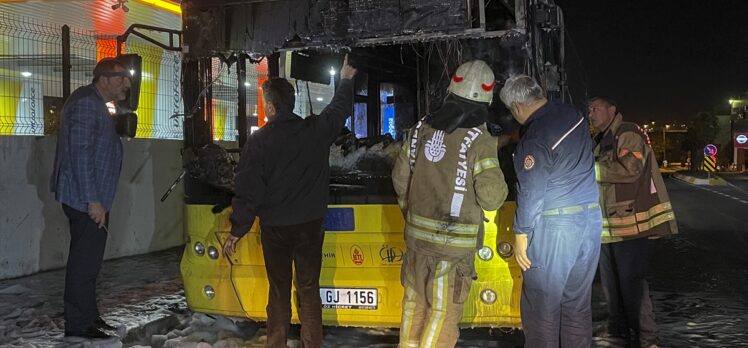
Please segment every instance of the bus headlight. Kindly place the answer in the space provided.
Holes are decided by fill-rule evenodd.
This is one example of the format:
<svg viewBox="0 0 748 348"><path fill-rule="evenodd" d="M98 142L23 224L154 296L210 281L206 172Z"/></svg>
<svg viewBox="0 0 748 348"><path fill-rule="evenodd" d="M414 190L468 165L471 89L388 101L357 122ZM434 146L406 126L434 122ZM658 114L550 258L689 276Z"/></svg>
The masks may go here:
<svg viewBox="0 0 748 348"><path fill-rule="evenodd" d="M204 293L207 298L212 299L215 297L215 291L213 287L209 285L206 285L204 288Z"/></svg>
<svg viewBox="0 0 748 348"><path fill-rule="evenodd" d="M211 245L208 249L208 256L212 259L218 259L219 255L219 253L216 247L212 246Z"/></svg>
<svg viewBox="0 0 748 348"><path fill-rule="evenodd" d="M489 289L486 289L481 292L480 297L483 302L487 304L493 304L497 299L497 295L493 290Z"/></svg>
<svg viewBox="0 0 748 348"><path fill-rule="evenodd" d="M497 244L497 251L499 255L503 258L507 258L513 255L513 247L511 243L504 241L501 242Z"/></svg>
<svg viewBox="0 0 748 348"><path fill-rule="evenodd" d="M194 246L194 250L198 256L203 256L205 252L205 248L203 244L200 242L196 242Z"/></svg>
<svg viewBox="0 0 748 348"><path fill-rule="evenodd" d="M487 261L491 260L493 256L493 252L490 247L486 246L483 246L478 252L478 256L481 260L486 261Z"/></svg>

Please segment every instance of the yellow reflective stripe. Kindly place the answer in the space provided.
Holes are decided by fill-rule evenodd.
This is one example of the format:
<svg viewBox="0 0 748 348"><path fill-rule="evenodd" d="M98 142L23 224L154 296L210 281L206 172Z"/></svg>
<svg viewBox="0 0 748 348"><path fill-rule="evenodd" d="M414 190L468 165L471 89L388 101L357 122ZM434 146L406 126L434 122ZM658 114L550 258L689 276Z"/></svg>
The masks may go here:
<svg viewBox="0 0 748 348"><path fill-rule="evenodd" d="M408 222L409 222L422 228L431 229L435 231L445 231L451 233L465 234L463 232L467 232L467 234L476 234L479 229L479 225L475 224L464 224L442 221L428 218L409 213L408 214Z"/></svg>
<svg viewBox="0 0 748 348"><path fill-rule="evenodd" d="M638 226L643 231L647 230L663 222L663 216L667 216L664 221L673 220L675 219L670 202L665 202L652 207L648 211L637 213L633 215L619 218L611 217L603 219L603 226L608 226L620 229L634 226ZM655 224L652 220L658 221Z"/></svg>
<svg viewBox="0 0 748 348"><path fill-rule="evenodd" d="M430 318L425 332L427 336L424 343L424 347L434 347L438 341L446 315L449 292L449 261L440 261L434 276L433 283L433 305Z"/></svg>
<svg viewBox="0 0 748 348"><path fill-rule="evenodd" d="M659 225L672 220L676 220L672 211L667 211L663 213L650 219L650 220L626 226L616 226L610 227L606 219L603 220L603 236L623 236L641 233L641 232L645 232Z"/></svg>
<svg viewBox="0 0 748 348"><path fill-rule="evenodd" d="M644 221L649 219L654 216L666 211L672 210L672 206L669 201L655 205L647 211L637 213L636 216L637 221Z"/></svg>
<svg viewBox="0 0 748 348"><path fill-rule="evenodd" d="M542 215L559 215L576 214L581 213L585 211L585 206L574 205L576 206L570 206L559 208L546 210L542 212ZM588 210L589 209L599 208L599 203L591 203L586 206Z"/></svg>
<svg viewBox="0 0 748 348"><path fill-rule="evenodd" d="M472 248L476 246L476 241L475 237L458 237L442 234L437 234L426 231L420 230L410 225L406 227L406 233L410 236L420 240L441 245L464 248Z"/></svg>
<svg viewBox="0 0 748 348"><path fill-rule="evenodd" d="M653 228L661 224L675 219L674 213L666 213L655 217L648 221L638 224L639 230L643 232Z"/></svg>
<svg viewBox="0 0 748 348"><path fill-rule="evenodd" d="M609 229L604 227L602 230L602 236L605 237L610 237L612 236Z"/></svg>
<svg viewBox="0 0 748 348"><path fill-rule="evenodd" d="M546 210L542 212L542 215L561 215L576 214L584 212L584 208L580 206L569 206L571 207L558 208L554 209Z"/></svg>
<svg viewBox="0 0 748 348"><path fill-rule="evenodd" d="M451 227L456 230L467 231L478 230L479 225L475 224L466 224L450 222L432 219L414 214L409 213L409 218L416 219L419 221L423 221L424 223L428 223L440 228L447 225Z"/></svg>
<svg viewBox="0 0 748 348"><path fill-rule="evenodd" d="M473 176L481 173L482 171L493 168L498 168L499 164L498 159L494 158L487 158L477 161L474 165L473 172Z"/></svg>
<svg viewBox="0 0 748 348"><path fill-rule="evenodd" d="M441 226L435 227L431 225L424 226L423 222L408 221L409 224L415 226L431 233L444 234L459 236L463 236L472 237L476 236L478 231L477 229L473 231L463 231L452 229L446 229L450 226Z"/></svg>
<svg viewBox="0 0 748 348"><path fill-rule="evenodd" d="M620 217L609 217L608 219L610 226L620 226L633 225L637 224L637 220L635 216L631 215L632 216Z"/></svg>
<svg viewBox="0 0 748 348"><path fill-rule="evenodd" d="M610 228L610 232L612 236L623 236L634 235L639 233L639 231L636 225L634 225L634 226L622 228Z"/></svg>
<svg viewBox="0 0 748 348"><path fill-rule="evenodd" d="M601 168L599 162L595 162L594 171L595 169L595 177L597 182L601 182Z"/></svg>
<svg viewBox="0 0 748 348"><path fill-rule="evenodd" d="M419 345L419 341L415 341L410 339L415 312L416 302L416 293L410 285L406 285L402 316L402 328L400 334L400 345L406 347L413 347L417 348Z"/></svg>

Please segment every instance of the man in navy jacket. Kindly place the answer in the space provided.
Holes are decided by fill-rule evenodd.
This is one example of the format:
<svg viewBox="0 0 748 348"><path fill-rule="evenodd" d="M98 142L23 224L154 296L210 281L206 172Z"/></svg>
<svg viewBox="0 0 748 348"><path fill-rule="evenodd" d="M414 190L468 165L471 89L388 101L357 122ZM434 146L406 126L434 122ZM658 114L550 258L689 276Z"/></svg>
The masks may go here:
<svg viewBox="0 0 748 348"><path fill-rule="evenodd" d="M66 272L64 301L65 335L87 338L106 338L111 337L99 329L114 329L100 318L96 302L96 281L103 259L108 231L109 212L112 207L122 164L123 150L120 138L116 131L115 122L108 109L107 102L125 99L131 83L129 74L118 60L111 58L104 58L96 65L92 84L78 88L69 98L63 107L58 138L54 170L51 180L51 188L69 220L71 239Z"/></svg>
<svg viewBox="0 0 748 348"><path fill-rule="evenodd" d="M523 285L520 309L526 341L525 347L590 347L592 337L591 302L591 290L600 251L599 246L602 230L602 217L598 202L598 188L595 180L594 161L587 120L580 112L570 106L546 99L544 92L534 79L525 75L518 75L507 80L499 96L521 125L521 138L514 155L514 164L518 180L517 207L513 228L516 237L515 256L523 272Z"/></svg>

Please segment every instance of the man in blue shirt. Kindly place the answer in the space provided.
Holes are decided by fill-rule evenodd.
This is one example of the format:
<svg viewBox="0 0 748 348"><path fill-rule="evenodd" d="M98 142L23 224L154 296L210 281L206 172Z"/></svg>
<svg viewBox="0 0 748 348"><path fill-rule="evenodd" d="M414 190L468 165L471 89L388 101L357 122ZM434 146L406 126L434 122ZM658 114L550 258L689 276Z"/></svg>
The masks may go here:
<svg viewBox="0 0 748 348"><path fill-rule="evenodd" d="M514 155L514 164L518 180L516 213L513 228L516 237L515 248L516 259L523 271L523 286L521 300L521 314L526 341L524 347L590 347L592 337L591 302L591 288L597 265L602 228L602 218L598 203L598 188L595 180L594 161L587 120L580 112L569 106L546 99L544 92L534 79L525 75L518 75L507 80L500 94L501 99L522 126L519 143Z"/></svg>
<svg viewBox="0 0 748 348"><path fill-rule="evenodd" d="M66 271L64 301L65 335L86 338L110 338L100 329L114 329L100 318L96 302L96 279L102 264L108 231L109 212L112 206L121 169L123 147L106 102L125 99L130 86L130 76L123 65L117 59L105 58L96 65L92 84L78 88L68 99L63 107L58 138L54 170L51 180L51 188L69 220L71 239Z"/></svg>

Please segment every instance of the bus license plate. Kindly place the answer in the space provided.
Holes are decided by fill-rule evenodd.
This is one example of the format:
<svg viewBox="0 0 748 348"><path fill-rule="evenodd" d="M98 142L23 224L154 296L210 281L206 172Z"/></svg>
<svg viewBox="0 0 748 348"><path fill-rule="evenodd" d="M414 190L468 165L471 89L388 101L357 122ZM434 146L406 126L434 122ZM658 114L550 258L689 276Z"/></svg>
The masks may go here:
<svg viewBox="0 0 748 348"><path fill-rule="evenodd" d="M343 288L320 288L320 293L322 305L322 308L335 309L352 309L375 310L377 309L378 301L378 293L377 289Z"/></svg>

